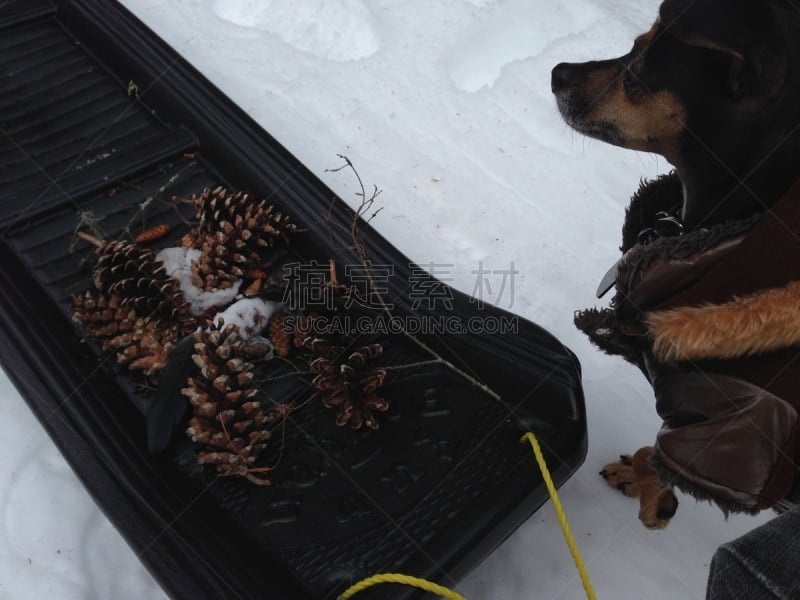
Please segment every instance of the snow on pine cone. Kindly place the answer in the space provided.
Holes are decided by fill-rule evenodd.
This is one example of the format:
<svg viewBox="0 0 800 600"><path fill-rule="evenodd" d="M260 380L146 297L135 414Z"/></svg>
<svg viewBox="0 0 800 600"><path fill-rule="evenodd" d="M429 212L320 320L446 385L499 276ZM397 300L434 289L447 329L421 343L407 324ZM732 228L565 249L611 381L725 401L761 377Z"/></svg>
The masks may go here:
<svg viewBox="0 0 800 600"><path fill-rule="evenodd" d="M198 224L192 232L193 244L202 251L202 255L193 266L193 283L199 288L207 290L225 289L244 277L247 272L262 269L271 264L270 255L274 246L281 241L288 243L290 234L299 230L288 218L263 200L259 201L245 192L232 193L221 187L212 190L208 188L192 198L198 219Z"/></svg>
<svg viewBox="0 0 800 600"><path fill-rule="evenodd" d="M238 476L260 485L269 485L268 473L271 467L255 465L270 439L269 425L282 417L280 411L265 411L257 397L258 391L254 382L253 363L244 360L242 350L244 342L235 325L221 325L221 329L216 327L195 332L195 352L192 357L196 368L182 392L191 404L192 414L186 434L198 445L198 463L212 465L219 476Z"/></svg>

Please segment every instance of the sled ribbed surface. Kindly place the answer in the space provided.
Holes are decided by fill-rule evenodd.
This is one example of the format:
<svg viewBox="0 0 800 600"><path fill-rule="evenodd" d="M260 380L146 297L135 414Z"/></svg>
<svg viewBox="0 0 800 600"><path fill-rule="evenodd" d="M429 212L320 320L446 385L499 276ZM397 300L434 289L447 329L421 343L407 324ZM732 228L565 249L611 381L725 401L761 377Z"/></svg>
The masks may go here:
<svg viewBox="0 0 800 600"><path fill-rule="evenodd" d="M114 360L84 340L71 318L70 296L90 286L89 244L74 237L78 228L106 239L128 239L152 225L168 223L172 232L163 244L173 243L191 210L172 201L220 184L268 198L308 230L299 245L304 257L325 260L349 241L323 221L335 194L128 12L111 0L40 1L20 0L0 4L0 249L0 361L94 498L170 595L179 598L332 598L349 583L378 571L399 571L448 583L470 570L542 504L547 494L530 453L518 438L531 427L541 439L556 481L562 484L583 460L586 449L585 419L579 365L571 352L538 326L520 319L518 334L444 335L423 338L436 351L502 395L504 403L495 402L455 374L439 368L410 369L386 388L393 404L376 432L340 429L322 405L296 412L271 487L259 488L246 482L214 479L195 468L187 440L178 440L164 457L147 454L143 417L152 398L136 389L115 367ZM374 263L395 265L388 293L398 315L411 315L409 260L367 226L362 229ZM497 309L478 309L455 290L452 315L512 318ZM425 354L408 342L393 344L391 357L401 365L426 359ZM393 586L362 595L366 598L413 598L417 592ZM353 214L340 203L332 217L347 227ZM288 397L298 393L287 380L271 392Z"/></svg>

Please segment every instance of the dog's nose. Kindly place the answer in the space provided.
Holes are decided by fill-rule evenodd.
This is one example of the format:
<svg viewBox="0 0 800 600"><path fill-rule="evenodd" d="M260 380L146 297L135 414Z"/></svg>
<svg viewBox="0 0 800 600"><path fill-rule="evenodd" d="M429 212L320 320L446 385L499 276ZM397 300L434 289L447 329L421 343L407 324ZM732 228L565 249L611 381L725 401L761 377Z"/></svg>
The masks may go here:
<svg viewBox="0 0 800 600"><path fill-rule="evenodd" d="M575 64L567 63L561 63L552 68L551 79L551 89L553 93L572 87L580 82L580 73Z"/></svg>

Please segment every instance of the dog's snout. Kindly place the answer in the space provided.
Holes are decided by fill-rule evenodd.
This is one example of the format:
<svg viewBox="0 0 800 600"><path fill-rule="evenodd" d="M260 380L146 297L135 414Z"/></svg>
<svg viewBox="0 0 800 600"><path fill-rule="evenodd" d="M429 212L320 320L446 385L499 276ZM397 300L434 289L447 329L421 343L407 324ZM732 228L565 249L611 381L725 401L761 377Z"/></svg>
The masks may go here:
<svg viewBox="0 0 800 600"><path fill-rule="evenodd" d="M551 91L555 93L574 86L581 82L582 74L575 64L567 63L561 63L552 68L551 79Z"/></svg>

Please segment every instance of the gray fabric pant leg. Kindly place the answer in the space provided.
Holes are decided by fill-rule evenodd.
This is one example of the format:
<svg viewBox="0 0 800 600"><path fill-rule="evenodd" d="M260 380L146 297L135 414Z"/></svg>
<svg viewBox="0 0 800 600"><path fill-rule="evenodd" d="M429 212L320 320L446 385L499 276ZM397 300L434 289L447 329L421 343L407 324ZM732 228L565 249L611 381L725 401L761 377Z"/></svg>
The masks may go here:
<svg viewBox="0 0 800 600"><path fill-rule="evenodd" d="M747 600L800 599L800 506L784 513L732 542L721 545L714 554L710 567L706 600Z"/></svg>

